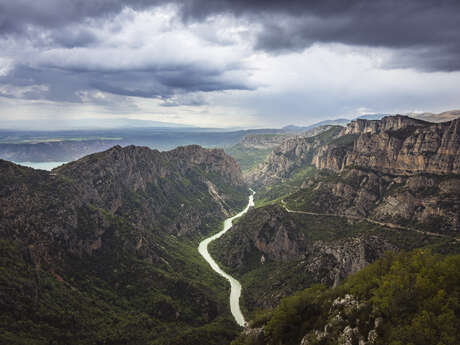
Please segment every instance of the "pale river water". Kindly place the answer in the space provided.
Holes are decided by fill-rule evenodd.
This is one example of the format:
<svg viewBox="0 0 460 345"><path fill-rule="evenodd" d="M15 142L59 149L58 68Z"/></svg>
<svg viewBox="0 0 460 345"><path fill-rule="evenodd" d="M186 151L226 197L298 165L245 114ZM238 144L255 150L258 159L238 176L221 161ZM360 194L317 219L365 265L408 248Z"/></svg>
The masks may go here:
<svg viewBox="0 0 460 345"><path fill-rule="evenodd" d="M240 282L222 270L208 252L208 247L209 243L219 238L231 228L233 220L245 214L254 203L253 198L255 192L251 190L252 194L250 195L248 204L244 210L232 217L225 219L223 229L218 233L205 239L199 244L198 251L210 265L213 270L229 281L231 286L230 299L230 304L231 312L234 317L236 322L241 326L245 326L246 322L240 308L239 300L241 295L241 286Z"/></svg>

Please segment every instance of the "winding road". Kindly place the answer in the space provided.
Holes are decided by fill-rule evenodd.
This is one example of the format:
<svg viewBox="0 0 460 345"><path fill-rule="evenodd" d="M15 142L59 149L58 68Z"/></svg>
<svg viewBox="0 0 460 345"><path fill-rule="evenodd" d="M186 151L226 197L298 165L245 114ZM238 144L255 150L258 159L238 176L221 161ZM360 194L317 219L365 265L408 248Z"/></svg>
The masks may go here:
<svg viewBox="0 0 460 345"><path fill-rule="evenodd" d="M458 238L438 233L435 233L402 226L397 224L377 221L370 218L364 217L355 216L324 213L320 213L305 211L292 210L288 208L285 201L281 199L281 204L284 209L289 213L305 214L309 215L320 216L339 217L344 218L365 221L385 227L389 229L402 230L410 231L419 233L425 235L445 238L460 242L460 238Z"/></svg>
<svg viewBox="0 0 460 345"><path fill-rule="evenodd" d="M249 198L248 204L244 210L232 217L225 219L223 229L216 234L205 239L199 244L198 251L209 264L214 271L229 281L231 286L230 299L230 304L231 312L236 322L241 326L246 326L246 322L240 308L239 301L241 294L241 285L238 280L237 280L222 270L208 252L208 244L219 238L229 230L232 226L232 221L237 218L245 214L254 203L253 199L255 192L251 189L251 194Z"/></svg>

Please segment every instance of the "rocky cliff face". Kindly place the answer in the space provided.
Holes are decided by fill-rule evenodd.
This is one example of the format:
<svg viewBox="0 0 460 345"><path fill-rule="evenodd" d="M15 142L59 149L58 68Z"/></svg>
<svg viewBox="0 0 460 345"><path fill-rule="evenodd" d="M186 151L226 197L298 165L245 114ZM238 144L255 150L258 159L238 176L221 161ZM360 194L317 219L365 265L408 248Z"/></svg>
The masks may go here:
<svg viewBox="0 0 460 345"><path fill-rule="evenodd" d="M224 239L225 245L220 247L220 252L219 256L225 265L234 269L246 269L245 266L251 265L250 261L256 252L259 258L260 264L271 261L280 262L287 262L302 259L305 270L313 274L316 281L329 285L336 285L349 274L356 272L383 254L386 250L395 250L397 247L377 236L363 236L362 234L345 238L331 238L327 240L316 239L309 234L311 230L279 206L270 206L253 210L248 214L247 218L236 225Z"/></svg>
<svg viewBox="0 0 460 345"><path fill-rule="evenodd" d="M408 116L395 115L397 116L390 116L384 117L380 120L372 120L358 119L353 121L346 126L343 131L342 135L352 134L356 134L360 135L366 133L372 134L376 134L387 131L397 131L402 129L409 128L425 127L431 123L427 122L407 117Z"/></svg>
<svg viewBox="0 0 460 345"><path fill-rule="evenodd" d="M312 138L297 138L288 140L274 150L265 163L251 176L250 181L253 185L262 189L259 195L264 193L264 189L273 189L270 185L276 183L280 185L278 189L283 190L282 185L303 168L310 166L321 172L315 178L306 179L296 187L302 190L291 197L293 208L323 213L340 214L367 217L383 221L406 225L410 224L414 226L444 232L460 231L460 198L456 191L460 183L460 119L448 122L434 124L402 116L392 116L377 120L353 120L347 127L340 130L331 130Z"/></svg>
<svg viewBox="0 0 460 345"><path fill-rule="evenodd" d="M347 169L338 174L330 174L326 176L319 176L305 181L300 190L286 198L290 208L320 213L339 214L347 216L367 218L433 232L439 232L456 237L460 229L460 198L458 192L460 188L460 181L458 177L454 176L420 175L407 176L403 175L399 176L381 174L377 172L355 169Z"/></svg>
<svg viewBox="0 0 460 345"><path fill-rule="evenodd" d="M296 137L285 141L272 152L263 165L248 177L248 181L257 186L267 185L283 178L289 177L297 167L311 164L319 169L327 169L338 171L351 167L360 167L393 174L401 174L430 173L442 175L453 174L460 174L460 119L448 122L435 124L402 116L392 116L377 120L354 120L343 129L335 128L329 130L327 135L321 134L311 138Z"/></svg>
<svg viewBox="0 0 460 345"><path fill-rule="evenodd" d="M341 134L342 127L338 126L327 126L326 130L317 135L312 137L306 136L298 136L285 140L271 152L265 162L246 176L247 182L255 186L266 186L281 181L285 178L288 178L297 168L311 164L320 150L325 152L330 148L326 144L326 142L335 138Z"/></svg>
<svg viewBox="0 0 460 345"><path fill-rule="evenodd" d="M431 124L402 117L392 118L383 118L381 126L372 125L364 128L354 144L353 150L346 153L342 168L353 165L395 174L412 174L422 172L442 175L453 174L460 174L460 119L449 122L438 124ZM352 123L345 131L354 131L357 123Z"/></svg>

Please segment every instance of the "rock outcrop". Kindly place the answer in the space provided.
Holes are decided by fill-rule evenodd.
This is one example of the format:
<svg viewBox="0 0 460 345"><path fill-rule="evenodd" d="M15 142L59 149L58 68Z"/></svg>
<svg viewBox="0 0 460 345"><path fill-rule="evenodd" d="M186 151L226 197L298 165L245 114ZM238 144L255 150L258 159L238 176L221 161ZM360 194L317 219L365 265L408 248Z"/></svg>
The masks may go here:
<svg viewBox="0 0 460 345"><path fill-rule="evenodd" d="M301 340L300 345L312 345L327 339L336 338L338 345L369 345L376 344L379 337L377 332L381 331L383 321L382 317L378 317L372 316L370 321L366 319L367 323L371 323L373 327L366 327L371 329L369 330L357 326L359 325L354 325L349 321L354 321L355 315L366 312L369 306L365 303L361 303L354 295L346 294L345 296L336 298L333 302L328 314L329 322L325 325L323 331L315 330L305 335Z"/></svg>
<svg viewBox="0 0 460 345"><path fill-rule="evenodd" d="M354 144L353 150L347 152L342 169L351 165L377 170L385 173L411 175L417 173L428 173L440 175L460 174L460 119L445 123L431 124L403 117L383 118L381 126L368 126L363 129ZM355 121L345 129L354 133Z"/></svg>
<svg viewBox="0 0 460 345"><path fill-rule="evenodd" d="M342 126L328 126L327 130L313 137L307 136L298 136L285 140L271 152L265 162L252 171L246 176L246 180L255 187L266 186L281 181L285 178L289 177L293 171L302 166L311 165L319 150L326 152L330 147L325 145L327 139L334 138L341 134Z"/></svg>
<svg viewBox="0 0 460 345"><path fill-rule="evenodd" d="M273 151L262 165L248 177L248 182L256 186L264 186L290 176L297 166L312 165L319 169L328 169L339 172L350 167L358 167L377 170L384 173L409 175L423 172L441 175L460 174L460 119L442 123L435 124L398 115L385 117L381 120L366 120L360 119L353 121L344 128L338 127L331 128L328 132L309 138L296 137L285 141Z"/></svg>
<svg viewBox="0 0 460 345"><path fill-rule="evenodd" d="M295 138L287 140L273 151L263 165L251 174L248 181L254 186L263 189L271 189L270 185L278 183L281 187L284 182L306 167L313 167L320 172L315 178L306 179L296 188L303 187L293 198L300 209L323 213L338 214L367 217L382 221L423 227L443 232L460 231L460 198L456 192L460 183L460 119L447 122L434 124L404 116L391 116L378 120L355 120L342 129L336 128L311 138ZM438 225L433 229L433 223Z"/></svg>
<svg viewBox="0 0 460 345"><path fill-rule="evenodd" d="M334 288L326 288L320 285L313 285L283 300L275 310L256 313L249 325L254 329L247 329L234 341L234 345L288 344L311 345L323 344L358 345L395 344L436 344L440 342L451 344L459 344L459 335L457 329L459 318L455 311L457 306L448 302L457 299L460 292L458 281L458 265L460 261L460 255L441 256L432 254L429 250L422 249L409 252L388 255L348 278L341 286Z"/></svg>

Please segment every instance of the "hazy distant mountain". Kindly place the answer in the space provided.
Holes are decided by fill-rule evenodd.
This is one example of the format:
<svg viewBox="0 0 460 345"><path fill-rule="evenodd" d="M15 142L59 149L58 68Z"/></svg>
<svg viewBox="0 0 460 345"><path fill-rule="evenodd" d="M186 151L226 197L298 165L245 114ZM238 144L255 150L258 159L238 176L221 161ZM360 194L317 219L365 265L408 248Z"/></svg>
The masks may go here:
<svg viewBox="0 0 460 345"><path fill-rule="evenodd" d="M288 125L281 129L287 132L304 132L320 126L331 125L339 125L344 126L350 122L352 120L341 118L338 119L328 120L321 121L314 124L308 126L304 126Z"/></svg>
<svg viewBox="0 0 460 345"><path fill-rule="evenodd" d="M153 128L193 128L194 126L167 122L143 120L124 118L93 118L95 119L49 120L26 121L22 120L14 121L8 120L4 121L0 121L0 128L4 129L27 130L64 130L87 129L103 129L126 128Z"/></svg>
<svg viewBox="0 0 460 345"><path fill-rule="evenodd" d="M384 114L378 113L380 114L368 114L360 116L354 119L376 120L379 120L386 116L390 116L393 114Z"/></svg>
<svg viewBox="0 0 460 345"><path fill-rule="evenodd" d="M456 119L460 117L460 110L451 110L436 114L427 112L423 113L408 113L407 115L410 117L430 122L445 122L450 121Z"/></svg>
<svg viewBox="0 0 460 345"><path fill-rule="evenodd" d="M321 121L308 126L287 125L281 129L285 131L297 133L308 131L317 127L329 125L336 125L345 126L353 120L353 119L338 118L339 119L325 120ZM389 116L392 114L367 114L354 118L354 119L379 120L385 116Z"/></svg>

